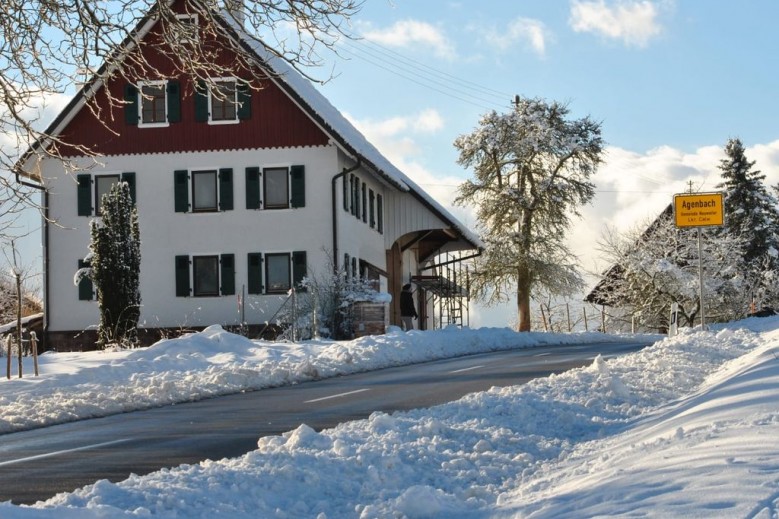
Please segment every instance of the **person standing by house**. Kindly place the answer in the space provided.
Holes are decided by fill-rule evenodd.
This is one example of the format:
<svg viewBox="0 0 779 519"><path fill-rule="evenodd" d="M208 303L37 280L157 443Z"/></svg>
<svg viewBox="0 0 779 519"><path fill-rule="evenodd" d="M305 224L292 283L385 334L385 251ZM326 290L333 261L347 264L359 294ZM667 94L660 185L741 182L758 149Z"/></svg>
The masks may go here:
<svg viewBox="0 0 779 519"><path fill-rule="evenodd" d="M418 319L418 315L415 309L412 291L412 285L409 283L403 286L400 298L400 302L401 320L404 331L414 330L413 319Z"/></svg>

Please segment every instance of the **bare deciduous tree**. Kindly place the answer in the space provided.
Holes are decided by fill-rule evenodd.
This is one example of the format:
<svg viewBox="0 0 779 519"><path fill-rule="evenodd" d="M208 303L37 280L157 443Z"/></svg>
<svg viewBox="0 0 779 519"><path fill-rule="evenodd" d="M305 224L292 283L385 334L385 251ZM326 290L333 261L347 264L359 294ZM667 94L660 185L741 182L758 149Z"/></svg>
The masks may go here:
<svg viewBox="0 0 779 519"><path fill-rule="evenodd" d="M322 64L321 50L332 50L339 38L349 37L348 21L360 8L361 0L112 0L101 2L78 0L6 0L0 20L0 174L0 222L34 202L29 188L13 180L13 175L21 173L19 155L32 148L41 157L57 157L73 171L77 165L65 159L74 155L97 157L96 151L83 144L75 146L41 128L45 122L42 108L51 96L74 93L73 85L82 85L84 96L97 95L107 97L108 103L88 105L94 111L99 106L121 107L126 101L100 86L115 78L165 77L170 75L171 65L178 75L194 79L206 77L230 76L262 73L252 65L247 43L263 50L267 59L280 59L311 79L305 69ZM233 37L219 40L227 43L234 56L228 63L215 59L221 50L213 45L216 35L226 31ZM144 45L167 45L169 61L162 64L149 60ZM162 38L149 42L136 38L152 25ZM100 120L113 117L111 113L100 113Z"/></svg>

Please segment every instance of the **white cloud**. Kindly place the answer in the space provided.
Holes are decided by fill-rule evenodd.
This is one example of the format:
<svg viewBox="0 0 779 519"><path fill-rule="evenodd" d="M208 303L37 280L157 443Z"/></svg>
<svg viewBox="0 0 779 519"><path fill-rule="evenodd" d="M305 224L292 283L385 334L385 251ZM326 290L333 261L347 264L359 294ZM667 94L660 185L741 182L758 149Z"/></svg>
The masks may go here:
<svg viewBox="0 0 779 519"><path fill-rule="evenodd" d="M452 203L456 195L456 189L463 181L463 177L452 175L445 175L431 171L417 159L421 151L414 137L434 133L443 128L444 119L436 110L428 109L410 116L400 116L378 121L368 119L358 120L345 113L346 116L365 136L378 149L397 167L441 204L466 226L473 229L475 220L472 208L454 207ZM451 165L451 170L461 173L459 166Z"/></svg>
<svg viewBox="0 0 779 519"><path fill-rule="evenodd" d="M580 257L583 267L588 270L601 270L607 266L600 260L597 246L607 226L620 232L648 224L673 200L673 194L688 192L690 180L695 191L715 191L721 180L719 165L724 156L724 144L699 148L692 153L685 153L669 146L659 147L642 154L619 148L609 148L605 162L594 177L597 191L595 199L591 205L583 208L583 219L575 221L569 236L569 245ZM762 171L766 176L765 184L767 188L779 182L779 140L766 144L760 144L746 149L747 159L757 161L753 169Z"/></svg>
<svg viewBox="0 0 779 519"><path fill-rule="evenodd" d="M541 21L528 18L521 17L509 22L505 30L488 30L486 38L487 42L495 48L501 51L505 51L511 48L517 43L523 43L531 48L534 52L540 56L545 56L547 42L551 37L551 33Z"/></svg>
<svg viewBox="0 0 779 519"><path fill-rule="evenodd" d="M371 29L370 27L363 31L362 35L365 39L379 43L387 46L400 48L417 47L421 45L432 48L436 56L452 61L456 56L454 44L450 41L440 29L426 22L414 20L402 20L385 29Z"/></svg>
<svg viewBox="0 0 779 519"><path fill-rule="evenodd" d="M598 34L611 39L620 40L629 46L645 47L650 40L661 33L661 27L658 19L660 10L657 4L646 0L634 1L620 0L616 4L608 5L605 0L574 0L571 5L570 26L577 32L589 32Z"/></svg>

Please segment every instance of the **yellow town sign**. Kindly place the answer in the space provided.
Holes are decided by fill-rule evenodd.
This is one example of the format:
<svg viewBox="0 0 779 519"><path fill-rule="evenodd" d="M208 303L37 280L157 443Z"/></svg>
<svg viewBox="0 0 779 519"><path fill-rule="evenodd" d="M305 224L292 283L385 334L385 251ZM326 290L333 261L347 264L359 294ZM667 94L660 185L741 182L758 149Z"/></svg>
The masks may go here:
<svg viewBox="0 0 779 519"><path fill-rule="evenodd" d="M675 223L677 227L691 227L722 226L724 217L723 198L723 193L714 193L682 194L674 195L674 205Z"/></svg>

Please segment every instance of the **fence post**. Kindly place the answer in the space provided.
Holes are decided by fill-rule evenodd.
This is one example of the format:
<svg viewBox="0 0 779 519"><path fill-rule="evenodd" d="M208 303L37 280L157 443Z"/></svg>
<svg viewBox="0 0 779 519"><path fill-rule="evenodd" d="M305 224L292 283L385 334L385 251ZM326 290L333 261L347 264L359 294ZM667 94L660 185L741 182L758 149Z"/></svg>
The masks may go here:
<svg viewBox="0 0 779 519"><path fill-rule="evenodd" d="M583 308L583 315L584 321L585 331L589 331L588 327L588 323L587 316L586 308Z"/></svg>
<svg viewBox="0 0 779 519"><path fill-rule="evenodd" d="M11 361L12 347L11 334L7 334L5 339L6 343L7 357L7 379L11 380Z"/></svg>
<svg viewBox="0 0 779 519"><path fill-rule="evenodd" d="M34 375L39 377L38 355L37 344L37 336L35 332L31 330L30 335L31 346L34 364Z"/></svg>

